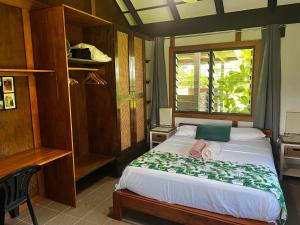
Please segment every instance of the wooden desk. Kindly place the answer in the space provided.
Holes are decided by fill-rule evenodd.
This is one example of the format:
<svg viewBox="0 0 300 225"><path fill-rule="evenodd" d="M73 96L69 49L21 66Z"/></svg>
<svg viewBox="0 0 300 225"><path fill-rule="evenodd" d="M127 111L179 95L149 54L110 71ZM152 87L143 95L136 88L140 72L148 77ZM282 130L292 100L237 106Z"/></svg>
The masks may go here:
<svg viewBox="0 0 300 225"><path fill-rule="evenodd" d="M72 163L73 165L72 153L71 151L55 149L46 148L42 147L42 148L33 149L22 152L6 157L0 159L0 178L1 178L22 168L32 165L39 165L43 166L44 178L43 176L39 177L39 184L40 192L50 199L66 204L76 207L76 194L74 178L74 171L68 168L73 168Z"/></svg>
<svg viewBox="0 0 300 225"><path fill-rule="evenodd" d="M48 163L68 155L72 153L70 151L54 149L44 148L39 148L37 149L33 149L29 150L19 153L3 158L0 159L0 178L1 178L7 175L25 167L32 165L44 165Z"/></svg>

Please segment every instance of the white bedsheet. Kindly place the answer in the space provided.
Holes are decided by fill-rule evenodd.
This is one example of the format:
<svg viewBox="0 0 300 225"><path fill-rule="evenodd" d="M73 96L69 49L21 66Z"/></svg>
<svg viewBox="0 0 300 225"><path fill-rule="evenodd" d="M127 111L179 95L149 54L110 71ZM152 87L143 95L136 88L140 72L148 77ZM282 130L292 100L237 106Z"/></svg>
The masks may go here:
<svg viewBox="0 0 300 225"><path fill-rule="evenodd" d="M230 215L241 218L246 218L270 222L275 222L280 213L280 205L274 194L268 192L246 187L195 177L142 168L130 167L126 167L116 189L127 189L141 195L158 200L182 205L218 213ZM231 141L227 143L221 143L223 151L219 156L218 160L249 163L267 166L275 172L274 163L270 144L267 139L259 139L261 140L241 141ZM189 150L196 140L191 138L178 136L173 136L152 150L154 151L169 152L187 155Z"/></svg>

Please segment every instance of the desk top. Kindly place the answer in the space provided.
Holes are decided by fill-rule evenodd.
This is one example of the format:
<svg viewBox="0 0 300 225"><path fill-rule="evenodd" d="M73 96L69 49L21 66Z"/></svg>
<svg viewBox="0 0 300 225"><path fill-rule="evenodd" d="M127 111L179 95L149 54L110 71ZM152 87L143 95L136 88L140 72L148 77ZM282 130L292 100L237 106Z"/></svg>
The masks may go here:
<svg viewBox="0 0 300 225"><path fill-rule="evenodd" d="M43 165L73 153L70 151L55 149L45 148L41 148L33 149L25 151L3 158L0 159L0 178L3 177L20 169L31 165Z"/></svg>

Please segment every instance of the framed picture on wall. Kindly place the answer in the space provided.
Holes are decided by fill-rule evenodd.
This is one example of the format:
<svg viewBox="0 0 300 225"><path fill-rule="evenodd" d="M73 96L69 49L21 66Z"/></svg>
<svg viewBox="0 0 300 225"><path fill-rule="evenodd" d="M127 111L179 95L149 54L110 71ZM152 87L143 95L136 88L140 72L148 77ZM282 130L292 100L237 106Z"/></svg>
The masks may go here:
<svg viewBox="0 0 300 225"><path fill-rule="evenodd" d="M16 107L15 93L4 93L4 109L15 109Z"/></svg>
<svg viewBox="0 0 300 225"><path fill-rule="evenodd" d="M2 93L0 93L0 111L3 110L4 110L4 102Z"/></svg>
<svg viewBox="0 0 300 225"><path fill-rule="evenodd" d="M13 77L2 77L2 85L3 93L9 93L14 92L14 81Z"/></svg>

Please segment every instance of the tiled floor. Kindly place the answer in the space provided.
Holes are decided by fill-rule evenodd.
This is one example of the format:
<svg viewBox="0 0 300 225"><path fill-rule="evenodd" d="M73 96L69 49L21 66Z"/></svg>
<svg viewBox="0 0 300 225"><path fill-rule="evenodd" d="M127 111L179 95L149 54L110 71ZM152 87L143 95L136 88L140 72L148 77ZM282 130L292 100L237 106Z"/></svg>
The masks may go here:
<svg viewBox="0 0 300 225"><path fill-rule="evenodd" d="M40 201L34 205L35 213L38 219L39 225L117 225L141 225L139 224L148 225L177 225L177 224L166 221L150 216L130 211L126 211L122 222L110 218L112 206L112 193L114 189L114 186L117 181L116 179L108 177L104 177L89 187L80 192L78 196L77 208L73 208L45 199ZM287 225L300 225L300 203L299 199L300 193L300 179L285 178L284 185L284 190L288 208L289 218ZM31 224L31 219L27 211L21 212L20 218L14 219L10 219L6 221L5 225L26 225Z"/></svg>

